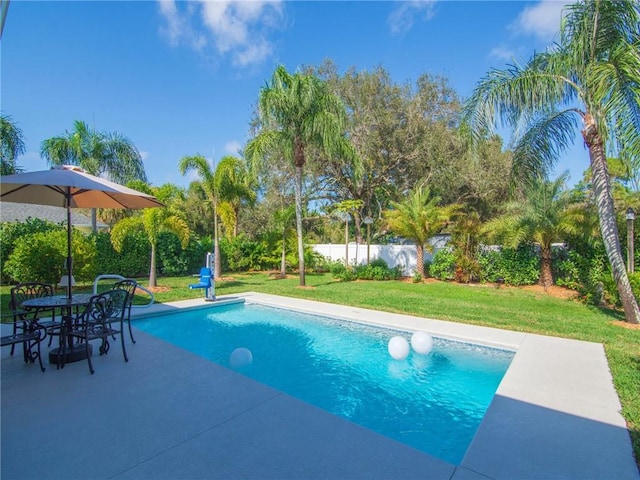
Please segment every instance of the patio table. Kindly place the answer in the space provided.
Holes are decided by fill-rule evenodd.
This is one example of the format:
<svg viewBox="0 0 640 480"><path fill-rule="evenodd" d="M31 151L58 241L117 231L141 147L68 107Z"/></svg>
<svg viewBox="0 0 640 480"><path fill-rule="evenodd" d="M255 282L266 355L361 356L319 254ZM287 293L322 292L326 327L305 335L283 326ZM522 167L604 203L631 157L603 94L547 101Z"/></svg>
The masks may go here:
<svg viewBox="0 0 640 480"><path fill-rule="evenodd" d="M74 320L73 309L88 305L92 294L73 294L70 299L65 295L46 296L27 300L22 303L23 308L29 310L35 310L37 315L37 311L41 309L60 309L62 320L64 324L60 336L60 345L49 352L49 364L61 365L62 342L69 341L65 353L65 363L70 363L86 359L86 351L84 346L74 345L71 337L67 339L64 333L72 328L72 324ZM91 354L91 345L89 345L89 354Z"/></svg>

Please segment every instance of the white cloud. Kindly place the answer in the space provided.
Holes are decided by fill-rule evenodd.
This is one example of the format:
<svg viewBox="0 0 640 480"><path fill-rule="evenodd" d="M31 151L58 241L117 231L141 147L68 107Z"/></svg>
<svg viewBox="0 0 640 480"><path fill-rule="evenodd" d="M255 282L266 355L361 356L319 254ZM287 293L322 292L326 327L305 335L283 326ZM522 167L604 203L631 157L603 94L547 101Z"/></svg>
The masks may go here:
<svg viewBox="0 0 640 480"><path fill-rule="evenodd" d="M563 0L541 0L539 3L525 8L518 17L509 27L516 35L532 35L545 42L550 42L557 38L559 32L562 15L562 11L568 3Z"/></svg>
<svg viewBox="0 0 640 480"><path fill-rule="evenodd" d="M434 6L437 0L412 0L414 1L401 2L399 6L389 16L388 22L392 33L397 34L401 34L407 32L413 27L416 17L423 20L430 20L434 15Z"/></svg>
<svg viewBox="0 0 640 480"><path fill-rule="evenodd" d="M185 2L177 2L173 0L158 0L160 13L167 23L161 30L172 46L176 46L183 43L198 51L208 47L214 48L218 56L229 58L232 64L244 67L262 62L272 54L273 50L270 35L278 29L282 28L284 7L281 0L267 1L249 0L231 1L225 0Z"/></svg>
<svg viewBox="0 0 640 480"><path fill-rule="evenodd" d="M224 146L224 151L229 154L232 155L237 156L239 151L241 150L242 146L238 141L229 141L231 142L227 142Z"/></svg>
<svg viewBox="0 0 640 480"><path fill-rule="evenodd" d="M512 49L502 46L497 46L499 47L494 47L491 51L489 55L490 58L494 58L500 60L510 60L515 57L515 53Z"/></svg>
<svg viewBox="0 0 640 480"><path fill-rule="evenodd" d="M206 44L206 40L205 36L197 32L191 25L190 17L192 8L188 8L186 13L179 12L175 0L158 0L160 12L166 21L166 25L161 28L161 33L166 36L172 46L177 46L184 42L185 43L196 50L201 50Z"/></svg>

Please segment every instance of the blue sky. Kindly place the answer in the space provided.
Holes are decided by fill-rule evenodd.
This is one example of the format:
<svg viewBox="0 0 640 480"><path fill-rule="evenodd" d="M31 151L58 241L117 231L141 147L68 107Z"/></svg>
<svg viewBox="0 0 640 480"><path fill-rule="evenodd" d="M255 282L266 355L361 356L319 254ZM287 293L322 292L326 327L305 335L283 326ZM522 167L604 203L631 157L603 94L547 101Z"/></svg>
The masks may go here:
<svg viewBox="0 0 640 480"><path fill-rule="evenodd" d="M181 157L198 153L217 160L242 148L248 139L249 122L261 88L269 80L276 65L282 64L291 72L304 65L317 65L330 57L342 72L351 67L367 71L382 65L396 82L415 82L422 73L443 74L463 98L469 96L479 79L491 68L501 68L514 61L525 63L534 52L543 50L556 39L563 1L414 1L410 2L362 1L228 2L170 1L11 1L1 42L1 113L11 116L23 131L28 151L17 160L26 170L47 169L47 163L38 156L42 140L71 131L74 120L83 120L100 131L118 132L130 138L141 152L151 184L171 182L185 187L191 179L180 175L176 166ZM577 138L575 147L561 161L555 171L571 170L571 183L577 182L588 165L588 155Z"/></svg>

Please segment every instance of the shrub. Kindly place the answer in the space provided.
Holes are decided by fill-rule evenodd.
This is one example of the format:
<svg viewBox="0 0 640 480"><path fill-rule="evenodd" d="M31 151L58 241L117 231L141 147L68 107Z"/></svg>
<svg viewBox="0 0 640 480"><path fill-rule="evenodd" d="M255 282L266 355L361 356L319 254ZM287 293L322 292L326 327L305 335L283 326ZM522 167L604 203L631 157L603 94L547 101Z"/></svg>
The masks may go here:
<svg viewBox="0 0 640 480"><path fill-rule="evenodd" d="M265 260L268 256L266 245L262 242L251 240L242 234L234 238L223 238L219 240L223 262L223 266L225 270L235 271L254 270L262 270L267 263ZM274 264L269 261L268 268L274 268Z"/></svg>
<svg viewBox="0 0 640 480"><path fill-rule="evenodd" d="M352 275L354 279L383 281L384 280L390 280L400 278L401 272L399 267L389 268L386 262L382 259L378 258L368 264L363 264L353 267Z"/></svg>
<svg viewBox="0 0 640 480"><path fill-rule="evenodd" d="M124 239L121 252L116 252L113 247L109 232L99 232L92 234L97 248L97 265L99 274L116 274L131 278L137 278L149 275L150 267L150 250L151 248L145 233L140 231L130 231Z"/></svg>
<svg viewBox="0 0 640 480"><path fill-rule="evenodd" d="M453 280L455 277L455 253L452 247L445 247L445 248L438 250L433 257L429 270L431 276L440 280Z"/></svg>
<svg viewBox="0 0 640 480"><path fill-rule="evenodd" d="M554 250L554 277L557 285L563 286L577 291L581 299L586 303L598 305L603 303L609 303L614 305L618 303L618 293L610 269L603 245L593 247L585 247L568 250Z"/></svg>
<svg viewBox="0 0 640 480"><path fill-rule="evenodd" d="M637 301L640 300L640 272L629 273L629 278L631 285L633 293Z"/></svg>
<svg viewBox="0 0 640 480"><path fill-rule="evenodd" d="M540 264L540 260L538 255L534 246L530 244L524 244L515 249L507 248L502 248L498 250L486 248L481 248L478 253L478 263L481 268L480 272L482 281L494 282L501 280L508 285L529 285L534 284L539 280Z"/></svg>
<svg viewBox="0 0 640 480"><path fill-rule="evenodd" d="M5 273L4 268L9 257L13 251L18 240L32 234L58 230L66 232L66 226L39 219L28 218L25 222L7 222L0 224L0 264L2 267L1 277L4 282L10 279L10 275Z"/></svg>
<svg viewBox="0 0 640 480"><path fill-rule="evenodd" d="M343 281L351 281L356 279L352 269L345 266L343 262L339 261L334 261L330 266L330 271L333 276L337 279Z"/></svg>
<svg viewBox="0 0 640 480"><path fill-rule="evenodd" d="M67 240L67 234L65 230L58 229L24 236L17 242L4 267L7 274L14 282L35 281L57 284L63 274L66 274ZM74 231L72 242L73 276L77 282L90 282L95 278L97 269L97 249L93 240L78 231Z"/></svg>
<svg viewBox="0 0 640 480"><path fill-rule="evenodd" d="M198 271L204 265L206 260L207 246L203 243L199 242L197 238L192 237L187 247L183 249L177 236L170 232L164 232L159 235L157 249L158 273L164 276L178 276L187 275Z"/></svg>

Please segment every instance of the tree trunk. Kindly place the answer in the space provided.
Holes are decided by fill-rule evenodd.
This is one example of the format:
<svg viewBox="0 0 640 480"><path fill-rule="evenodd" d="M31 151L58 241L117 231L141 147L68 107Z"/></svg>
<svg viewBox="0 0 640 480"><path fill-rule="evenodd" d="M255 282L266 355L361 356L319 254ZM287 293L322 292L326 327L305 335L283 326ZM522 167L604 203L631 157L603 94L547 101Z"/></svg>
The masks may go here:
<svg viewBox="0 0 640 480"><path fill-rule="evenodd" d="M283 227L282 247L281 256L281 272L280 274L282 278L286 278L286 227Z"/></svg>
<svg viewBox="0 0 640 480"><path fill-rule="evenodd" d="M97 209L93 208L91 210L91 224L92 232L95 233L97 232Z"/></svg>
<svg viewBox="0 0 640 480"><path fill-rule="evenodd" d="M305 286L305 276L304 253L304 247L302 223L302 166L296 166L295 193L296 228L297 232L298 250L299 264L300 286Z"/></svg>
<svg viewBox="0 0 640 480"><path fill-rule="evenodd" d="M539 285L543 286L545 289L553 284L552 263L552 252L550 247L541 247L541 268L540 272Z"/></svg>
<svg viewBox="0 0 640 480"><path fill-rule="evenodd" d="M240 209L236 206L233 207L234 215L233 236L234 239L237 238L238 234L239 214Z"/></svg>
<svg viewBox="0 0 640 480"><path fill-rule="evenodd" d="M153 242L151 245L151 259L150 263L149 286L151 287L157 287L156 274L156 246Z"/></svg>
<svg viewBox="0 0 640 480"><path fill-rule="evenodd" d="M422 244L418 243L416 245L417 252L416 267L416 271L423 279L425 275L424 268L424 247Z"/></svg>
<svg viewBox="0 0 640 480"><path fill-rule="evenodd" d="M345 267L348 268L349 266L349 261L348 257L349 255L349 251L348 236L349 238L348 220L346 220L345 223Z"/></svg>
<svg viewBox="0 0 640 480"><path fill-rule="evenodd" d="M633 294L624 263L615 214L614 204L611 191L610 181L603 142L593 118L589 113L584 118L585 125L582 135L589 149L594 194L599 216L600 230L613 275L624 311L626 321L632 323L640 323L640 310Z"/></svg>
<svg viewBox="0 0 640 480"><path fill-rule="evenodd" d="M221 277L221 255L219 245L218 231L217 208L217 198L214 202L214 279L216 280Z"/></svg>

